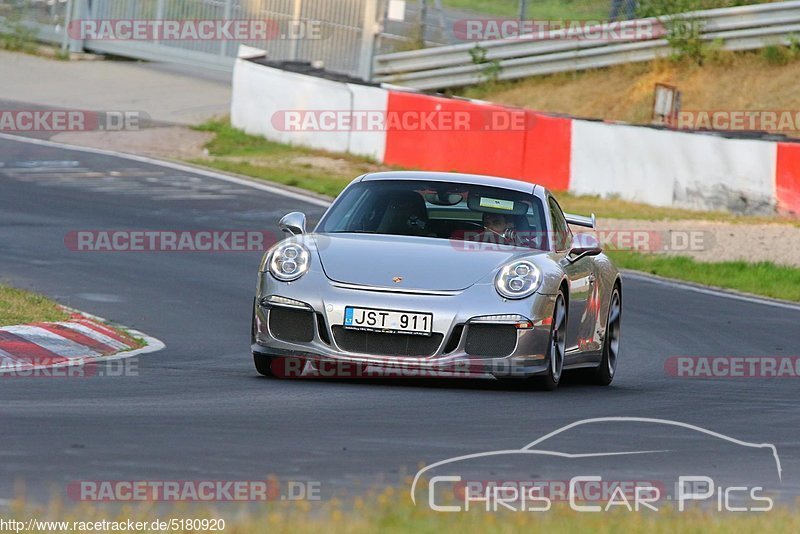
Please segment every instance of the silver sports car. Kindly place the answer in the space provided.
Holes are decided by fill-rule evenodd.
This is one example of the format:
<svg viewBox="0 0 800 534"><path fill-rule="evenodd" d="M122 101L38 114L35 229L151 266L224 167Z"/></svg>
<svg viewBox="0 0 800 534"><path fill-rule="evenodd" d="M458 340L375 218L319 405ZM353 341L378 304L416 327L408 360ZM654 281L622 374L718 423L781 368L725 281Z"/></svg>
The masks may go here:
<svg viewBox="0 0 800 534"><path fill-rule="evenodd" d="M256 370L263 375L288 375L280 366L301 361L303 369L326 364L347 365L363 369L401 367L411 372L492 376L501 379L531 378L546 389L555 389L566 369L586 369L596 383L609 385L615 376L620 345L622 286L620 275L592 233L573 233L569 225L594 228L594 218L564 214L554 196L542 186L509 179L463 174L403 171L368 174L355 179L327 210L312 233L306 233L304 214L295 211L282 218L279 226L290 235L267 251L261 263L253 312L251 343Z"/></svg>

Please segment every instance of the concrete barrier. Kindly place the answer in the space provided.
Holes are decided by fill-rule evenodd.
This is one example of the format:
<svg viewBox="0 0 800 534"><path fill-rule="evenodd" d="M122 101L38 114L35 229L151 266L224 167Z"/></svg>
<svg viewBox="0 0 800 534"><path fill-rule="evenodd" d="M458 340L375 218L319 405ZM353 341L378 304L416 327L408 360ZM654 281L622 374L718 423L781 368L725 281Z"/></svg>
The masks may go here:
<svg viewBox="0 0 800 534"><path fill-rule="evenodd" d="M658 206L673 206L695 209L761 213L773 211L775 206L775 143L755 140L728 139L713 135L679 132L625 125L573 120L570 181L569 190L574 193L616 197Z"/></svg>
<svg viewBox="0 0 800 534"><path fill-rule="evenodd" d="M231 124L251 135L260 135L272 141L335 152L346 152L371 158L380 162L384 159L386 137L384 132L376 131L343 130L319 124L320 117L326 117L333 120L358 110L371 110L383 113L387 106L388 92L384 88L335 81L276 68L251 61L264 55L264 51L242 46L234 67L231 112Z"/></svg>
<svg viewBox="0 0 800 534"><path fill-rule="evenodd" d="M339 131L323 131L316 129L293 128L294 111L314 110L352 110L352 93L347 84L265 66L245 59L237 59L234 70L231 112L231 121L234 126L252 135L261 135L273 141L335 152L347 152L349 148L350 133Z"/></svg>
<svg viewBox="0 0 800 534"><path fill-rule="evenodd" d="M378 162L383 162L385 158L386 144L387 139L385 131L355 131L350 132L347 152L357 155L368 157ZM382 112L388 108L389 91L379 87L373 87L355 84L346 84L352 94L351 110L365 110Z"/></svg>

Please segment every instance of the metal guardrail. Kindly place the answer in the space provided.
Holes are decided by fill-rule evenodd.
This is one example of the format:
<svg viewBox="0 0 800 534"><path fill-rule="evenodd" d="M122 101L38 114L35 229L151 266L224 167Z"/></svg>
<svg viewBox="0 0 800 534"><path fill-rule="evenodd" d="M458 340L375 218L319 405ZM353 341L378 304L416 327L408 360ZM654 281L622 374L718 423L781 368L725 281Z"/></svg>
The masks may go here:
<svg viewBox="0 0 800 534"><path fill-rule="evenodd" d="M381 55L375 58L375 80L424 90L449 88L476 84L487 80L487 67L493 68L492 77L499 80L509 80L538 75L602 67L631 62L647 61L668 56L672 51L666 38L604 41L583 37L581 33L573 31L571 37L566 37L563 30L553 30L546 40L523 35L510 39L475 42ZM709 42L720 41L722 49L735 51L761 48L769 44L789 44L792 34L800 35L800 0L707 10L649 19L654 23L663 23L671 19L694 21L700 26L700 39ZM474 63L472 52L478 45L482 50L482 63ZM618 28L631 28L642 22L634 20L616 23ZM611 26L607 23L583 30L587 32Z"/></svg>

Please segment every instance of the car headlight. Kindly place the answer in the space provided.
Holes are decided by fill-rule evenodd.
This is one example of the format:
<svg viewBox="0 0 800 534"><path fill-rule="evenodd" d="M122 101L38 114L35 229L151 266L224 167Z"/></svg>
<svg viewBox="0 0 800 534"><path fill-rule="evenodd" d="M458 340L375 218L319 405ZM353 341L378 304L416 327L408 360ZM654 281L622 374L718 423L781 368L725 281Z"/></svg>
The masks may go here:
<svg viewBox="0 0 800 534"><path fill-rule="evenodd" d="M302 245L295 243L288 243L277 246L272 252L268 264L269 271L276 279L286 282L293 281L301 277L308 270L309 266L310 255L307 249Z"/></svg>
<svg viewBox="0 0 800 534"><path fill-rule="evenodd" d="M499 294L505 298L514 299L524 298L535 292L538 288L541 281L541 271L532 263L528 261L517 261L507 265L500 270L495 281L495 286Z"/></svg>

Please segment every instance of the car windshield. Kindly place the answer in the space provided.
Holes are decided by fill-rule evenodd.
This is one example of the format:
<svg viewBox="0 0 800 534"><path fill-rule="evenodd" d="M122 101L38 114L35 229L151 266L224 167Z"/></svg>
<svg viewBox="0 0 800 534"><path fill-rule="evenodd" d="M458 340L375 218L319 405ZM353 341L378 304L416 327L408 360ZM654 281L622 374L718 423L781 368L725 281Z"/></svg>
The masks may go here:
<svg viewBox="0 0 800 534"><path fill-rule="evenodd" d="M539 199L530 194L507 189L467 184L411 180L393 181L362 181L348 188L320 222L316 232L325 233L361 233L426 237L451 240L526 247L544 250L548 248L544 211Z"/></svg>

